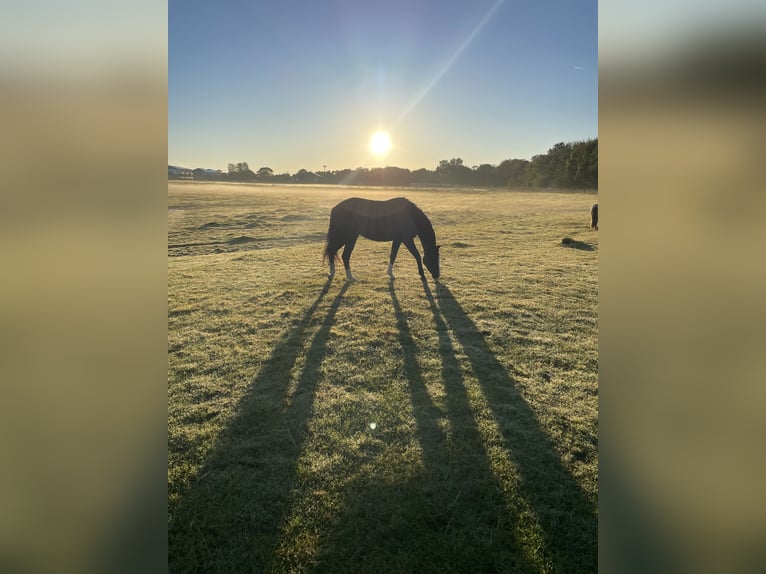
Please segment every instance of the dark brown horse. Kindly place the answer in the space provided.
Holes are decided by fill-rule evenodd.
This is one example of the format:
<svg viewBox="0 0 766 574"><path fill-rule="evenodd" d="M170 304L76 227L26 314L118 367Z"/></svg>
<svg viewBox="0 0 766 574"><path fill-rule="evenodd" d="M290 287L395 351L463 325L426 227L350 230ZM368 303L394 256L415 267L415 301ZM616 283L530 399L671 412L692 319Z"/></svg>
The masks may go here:
<svg viewBox="0 0 766 574"><path fill-rule="evenodd" d="M339 249L344 246L342 258L348 280L354 280L349 265L351 254L359 235L375 241L392 241L388 275L393 279L393 267L400 245L404 244L415 258L420 276L424 278L423 262L433 277L437 280L440 274L439 263L439 247L436 243L434 230L428 218L415 204L403 197L380 201L358 198L348 198L332 208L324 256L329 259L330 277L335 275L335 261ZM423 260L413 240L417 234L424 250Z"/></svg>
<svg viewBox="0 0 766 574"><path fill-rule="evenodd" d="M598 230L598 205L597 203L592 206L591 211L591 228L595 230Z"/></svg>

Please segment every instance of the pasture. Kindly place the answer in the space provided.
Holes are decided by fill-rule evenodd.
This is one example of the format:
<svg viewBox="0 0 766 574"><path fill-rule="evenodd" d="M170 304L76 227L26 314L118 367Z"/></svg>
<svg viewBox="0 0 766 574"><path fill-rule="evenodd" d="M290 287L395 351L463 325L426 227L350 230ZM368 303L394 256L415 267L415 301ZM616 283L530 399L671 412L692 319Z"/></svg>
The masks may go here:
<svg viewBox="0 0 766 574"><path fill-rule="evenodd" d="M589 228L594 194L441 189L431 190L181 183L168 183L168 537L170 572L397 572L593 572L597 570L598 424L598 233ZM441 247L441 279L421 282L413 256L400 249L393 282L386 275L390 245L359 238L351 262L356 282L348 283L341 272L330 282L322 255L331 207L351 195L379 200L404 195L428 214Z"/></svg>

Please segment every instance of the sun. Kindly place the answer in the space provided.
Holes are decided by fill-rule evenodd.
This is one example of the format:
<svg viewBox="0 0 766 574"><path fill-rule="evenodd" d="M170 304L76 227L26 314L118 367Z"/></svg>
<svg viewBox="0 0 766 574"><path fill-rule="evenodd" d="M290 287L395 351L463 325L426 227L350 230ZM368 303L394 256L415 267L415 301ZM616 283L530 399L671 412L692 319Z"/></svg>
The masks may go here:
<svg viewBox="0 0 766 574"><path fill-rule="evenodd" d="M388 133L381 130L374 133L371 135L369 143L369 149L371 153L379 157L385 156L391 148L392 144L391 139Z"/></svg>

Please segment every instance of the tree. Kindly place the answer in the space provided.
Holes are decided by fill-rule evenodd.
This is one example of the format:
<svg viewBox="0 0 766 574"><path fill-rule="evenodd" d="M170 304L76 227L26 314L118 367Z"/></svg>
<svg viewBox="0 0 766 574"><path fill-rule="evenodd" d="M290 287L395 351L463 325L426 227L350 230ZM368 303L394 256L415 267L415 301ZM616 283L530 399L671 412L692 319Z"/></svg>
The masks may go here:
<svg viewBox="0 0 766 574"><path fill-rule="evenodd" d="M296 182L303 183L313 183L318 181L319 177L314 173L302 168L297 172L293 175L291 179Z"/></svg>
<svg viewBox="0 0 766 574"><path fill-rule="evenodd" d="M471 175L471 170L463 164L462 158L453 158L449 160L441 160L436 168L436 172L440 180L450 183L469 183Z"/></svg>
<svg viewBox="0 0 766 574"><path fill-rule="evenodd" d="M411 179L413 183L436 183L436 175L434 171L431 171L425 168L421 168L411 172Z"/></svg>
<svg viewBox="0 0 766 574"><path fill-rule="evenodd" d="M459 166L463 166L463 162L462 158L453 158L449 160L441 160L438 165L436 169L437 172L446 173L451 173L455 171Z"/></svg>
<svg viewBox="0 0 766 574"><path fill-rule="evenodd" d="M533 187L550 187L552 180L550 166L551 163L550 158L547 154L539 154L534 156L533 156L530 162L528 172L528 184Z"/></svg>
<svg viewBox="0 0 766 574"><path fill-rule="evenodd" d="M556 187L563 188L570 187L571 183L568 177L568 165L572 152L572 144L561 142L556 144L548 151L547 155L548 159L547 163L548 179L548 184Z"/></svg>
<svg viewBox="0 0 766 574"><path fill-rule="evenodd" d="M231 173L244 173L250 171L247 162L240 162L236 164L228 163L228 171L231 175Z"/></svg>
<svg viewBox="0 0 766 574"><path fill-rule="evenodd" d="M469 186L504 186L508 188L527 188L532 187L598 189L598 138L590 140L555 144L546 153L533 156L531 160L519 159L506 159L496 166L486 163L467 167L461 157L441 160L433 171L423 168L412 171L392 166L369 169L362 167L330 171L314 172L302 169L292 175L285 173L276 174L269 166L261 167L257 173L252 172L246 162L228 163L228 174L199 168L194 171L195 179L216 179L236 181L254 181L266 179L270 182L287 182L397 186L413 184L435 185L442 184Z"/></svg>
<svg viewBox="0 0 766 574"><path fill-rule="evenodd" d="M496 168L490 164L482 164L473 168L473 174L474 184L481 186L495 186L498 182L498 174Z"/></svg>
<svg viewBox="0 0 766 574"><path fill-rule="evenodd" d="M529 161L520 159L510 159L502 161L497 168L498 177L501 178L505 186L509 188L519 188L528 186L528 177Z"/></svg>
<svg viewBox="0 0 766 574"><path fill-rule="evenodd" d="M247 162L240 162L236 164L228 163L228 177L233 180L240 181L250 180L255 179L256 175L249 168Z"/></svg>

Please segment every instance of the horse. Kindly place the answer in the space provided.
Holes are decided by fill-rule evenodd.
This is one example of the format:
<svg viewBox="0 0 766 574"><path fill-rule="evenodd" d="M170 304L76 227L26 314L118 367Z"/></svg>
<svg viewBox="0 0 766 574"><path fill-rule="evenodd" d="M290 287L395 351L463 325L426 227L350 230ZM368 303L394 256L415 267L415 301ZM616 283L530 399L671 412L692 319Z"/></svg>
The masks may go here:
<svg viewBox="0 0 766 574"><path fill-rule="evenodd" d="M394 280L393 267L400 245L404 244L416 260L421 278L425 278L423 262L435 280L440 277L439 252L440 246L436 244L435 233L429 219L414 203L403 197L381 201L352 197L337 204L331 211L329 226L323 258L329 259L329 278L335 275L335 261L339 249L344 246L342 257L347 280L354 281L350 268L350 257L359 235L374 241L392 241L389 266L387 272L390 278ZM413 240L416 234L420 239L424 252L423 260Z"/></svg>
<svg viewBox="0 0 766 574"><path fill-rule="evenodd" d="M598 205L597 203L592 206L591 211L591 229L598 230Z"/></svg>

